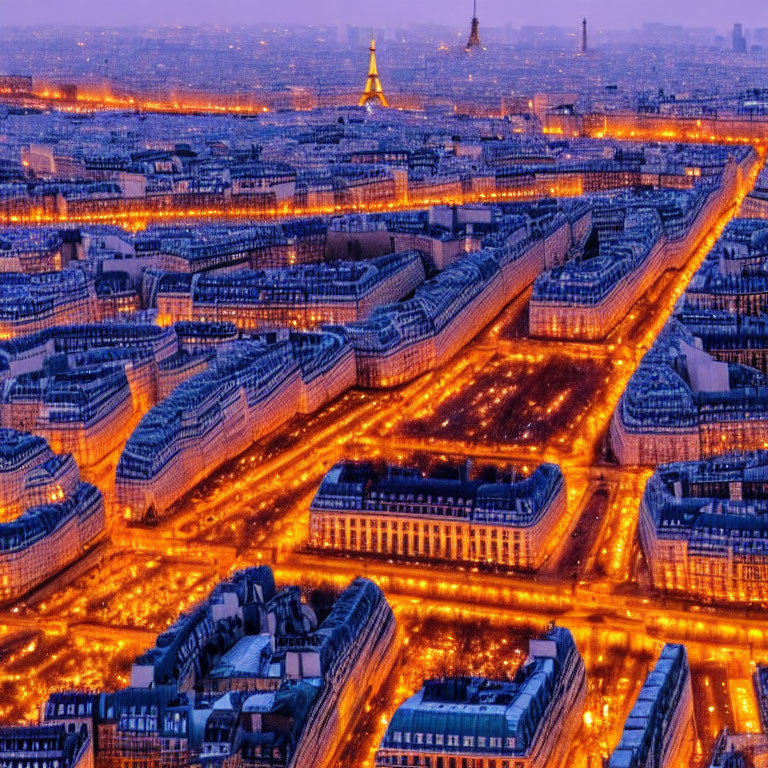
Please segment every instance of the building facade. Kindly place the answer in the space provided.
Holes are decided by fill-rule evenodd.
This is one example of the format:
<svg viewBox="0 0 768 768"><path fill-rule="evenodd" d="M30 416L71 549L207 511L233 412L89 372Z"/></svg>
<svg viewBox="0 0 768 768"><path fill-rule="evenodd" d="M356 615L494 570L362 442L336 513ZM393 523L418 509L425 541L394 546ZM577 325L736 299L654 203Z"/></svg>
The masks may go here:
<svg viewBox="0 0 768 768"><path fill-rule="evenodd" d="M0 727L0 765L4 768L25 768L30 765L39 768L94 768L92 741L87 729L71 732L61 725L41 725L15 728L11 727Z"/></svg>
<svg viewBox="0 0 768 768"><path fill-rule="evenodd" d="M180 342L173 329L127 320L122 322L60 326L0 343L0 378L4 383L0 401L0 424L14 429L31 431L46 438L54 451L72 453L80 466L95 465L127 439L129 426L135 415L144 413L159 401L169 364L180 351ZM175 371L175 380L179 383L195 371L179 366Z"/></svg>
<svg viewBox="0 0 768 768"><path fill-rule="evenodd" d="M404 558L486 564L528 570L537 569L565 529L567 523L565 482L559 467L549 464L540 465L528 478L490 483L468 480L463 472L455 479L424 477L416 470L389 466L382 470L370 464L343 463L337 465L327 474L310 507L310 544L314 549Z"/></svg>
<svg viewBox="0 0 768 768"><path fill-rule="evenodd" d="M727 450L749 451L763 448L768 432L768 380L760 371L744 365L720 361L703 349L701 342L679 319L671 318L634 373L619 401L611 423L610 434L611 447L619 463L626 465L654 465L666 462L691 461L717 456Z"/></svg>
<svg viewBox="0 0 768 768"><path fill-rule="evenodd" d="M248 330L287 327L303 330L317 328L324 324L337 324L366 319L377 306L401 300L423 282L425 275L422 257L414 250L384 256L364 262L306 265L258 272L247 270L218 274L186 275L170 274L160 279L156 300L160 324L167 324L188 320L204 322L232 322L239 328Z"/></svg>
<svg viewBox="0 0 768 768"><path fill-rule="evenodd" d="M530 325L532 334L551 338L570 338L593 341L605 338L632 306L658 279L665 269L680 266L730 203L742 178L735 159L726 163L720 176L707 176L690 190L657 189L643 192L622 192L598 202L593 217L598 242L595 253L587 251L563 265L540 275L535 282L530 308ZM745 149L738 154L739 163L744 163L752 155Z"/></svg>
<svg viewBox="0 0 768 768"><path fill-rule="evenodd" d="M648 482L640 507L639 536L650 570L654 586L661 590L683 594L700 600L721 602L764 603L768 597L768 453L762 451L757 453L730 454L706 461L670 464L660 466Z"/></svg>
<svg viewBox="0 0 768 768"><path fill-rule="evenodd" d="M559 764L568 748L581 719L586 692L584 663L568 630L554 627L541 638L530 641L529 656L513 681L504 682L475 678L452 678L426 681L421 689L402 704L392 716L374 760L376 768L408 765L435 768L539 768Z"/></svg>
<svg viewBox="0 0 768 768"><path fill-rule="evenodd" d="M78 467L71 454L55 455L42 438L3 428L0 432L0 504L4 512L0 528L0 600L6 601L18 598L53 576L76 560L103 535L106 524L104 500L100 491L94 486L81 481Z"/></svg>
<svg viewBox="0 0 768 768"><path fill-rule="evenodd" d="M693 699L690 671L686 649L684 645L666 644L653 670L648 674L625 724L619 743L609 759L608 768L672 768L679 765L690 765L694 753L695 731L693 716Z"/></svg>

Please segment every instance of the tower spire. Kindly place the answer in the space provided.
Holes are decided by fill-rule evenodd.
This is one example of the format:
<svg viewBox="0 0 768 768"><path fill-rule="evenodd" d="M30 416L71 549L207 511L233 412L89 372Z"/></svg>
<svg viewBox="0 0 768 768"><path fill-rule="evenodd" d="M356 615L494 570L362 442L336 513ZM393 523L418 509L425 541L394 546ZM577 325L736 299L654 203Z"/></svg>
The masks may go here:
<svg viewBox="0 0 768 768"><path fill-rule="evenodd" d="M582 53L587 53L587 20L585 16L582 23L582 45L581 47Z"/></svg>
<svg viewBox="0 0 768 768"><path fill-rule="evenodd" d="M477 15L477 0L474 0L473 13L469 38L465 48L466 51L469 52L476 48L482 48L479 33L479 21Z"/></svg>
<svg viewBox="0 0 768 768"><path fill-rule="evenodd" d="M359 106L364 106L373 101L377 101L382 107L389 107L388 103L383 91L377 68L376 57L376 46L375 39L371 38L370 50L370 61L367 79L364 91L359 102Z"/></svg>

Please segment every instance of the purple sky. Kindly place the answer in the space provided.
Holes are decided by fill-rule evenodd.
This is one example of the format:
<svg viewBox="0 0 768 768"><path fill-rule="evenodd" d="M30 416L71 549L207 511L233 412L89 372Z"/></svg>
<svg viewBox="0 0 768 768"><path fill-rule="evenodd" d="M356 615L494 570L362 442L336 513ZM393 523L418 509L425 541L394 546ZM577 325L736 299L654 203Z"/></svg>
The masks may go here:
<svg viewBox="0 0 768 768"><path fill-rule="evenodd" d="M405 25L432 20L449 24L464 23L471 14L471 0L307 0L0 0L0 24L139 25L166 24L254 24L283 22L316 23L335 23L343 20L358 25ZM572 26L586 14L595 27L614 28L636 26L645 21L656 21L694 26L715 26L728 30L736 20L748 27L768 26L768 0L609 0L548 0L542 3L524 2L520 0L479 0L479 15L482 23L490 25L511 24L516 27L525 24Z"/></svg>

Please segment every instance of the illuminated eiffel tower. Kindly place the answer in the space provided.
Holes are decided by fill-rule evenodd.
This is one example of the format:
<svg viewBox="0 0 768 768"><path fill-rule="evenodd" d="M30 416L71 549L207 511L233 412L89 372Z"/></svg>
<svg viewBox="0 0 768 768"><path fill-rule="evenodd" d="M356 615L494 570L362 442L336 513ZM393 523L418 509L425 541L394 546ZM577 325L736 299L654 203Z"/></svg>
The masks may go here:
<svg viewBox="0 0 768 768"><path fill-rule="evenodd" d="M468 53L474 49L482 49L479 33L479 21L477 15L477 0L474 0L474 10L471 25L471 29L469 38L465 48Z"/></svg>
<svg viewBox="0 0 768 768"><path fill-rule="evenodd" d="M373 101L377 101L383 107L389 107L388 102L384 94L380 79L377 71L376 54L376 47L375 40L372 38L370 48L370 59L369 70L364 91L359 101L359 106L364 106Z"/></svg>

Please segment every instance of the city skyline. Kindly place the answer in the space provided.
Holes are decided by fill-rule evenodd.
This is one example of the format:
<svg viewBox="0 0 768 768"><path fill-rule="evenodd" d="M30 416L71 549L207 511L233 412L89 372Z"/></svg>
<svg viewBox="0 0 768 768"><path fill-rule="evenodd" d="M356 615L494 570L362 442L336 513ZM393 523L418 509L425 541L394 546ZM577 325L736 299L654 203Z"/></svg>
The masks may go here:
<svg viewBox="0 0 768 768"><path fill-rule="evenodd" d="M354 5L352 0L265 2L137 0L126 9L112 0L31 1L8 9L0 4L0 281L0 768L724 768L768 768L768 30L754 0L698 9L691 0L611 7L605 0L523 7L495 0Z"/></svg>
<svg viewBox="0 0 768 768"><path fill-rule="evenodd" d="M137 0L129 5L99 3L94 0L74 0L65 6L50 0L37 0L21 5L3 1L0 8L5 26L36 26L40 25L145 27L154 25L183 26L225 26L230 25L259 26L263 24L318 25L347 24L401 27L424 23L437 23L449 26L464 24L472 14L472 4L463 0L454 0L449 4L435 0L429 0L415 5L404 0L394 0L386 4L361 5L353 0L328 0L322 3L313 3L308 0L290 0L268 8L244 8L240 0L222 0L214 5L205 1L184 2L180 0ZM689 0L650 0L643 4L616 4L607 0L585 0L575 5L565 0L555 0L543 6L525 4L512 8L503 0L481 0L477 14L485 26L535 26L578 27L585 15L593 29L617 30L637 28L646 23L657 23L696 28L713 27L723 33L739 22L748 28L766 26L762 0L735 0L730 4L705 5Z"/></svg>

